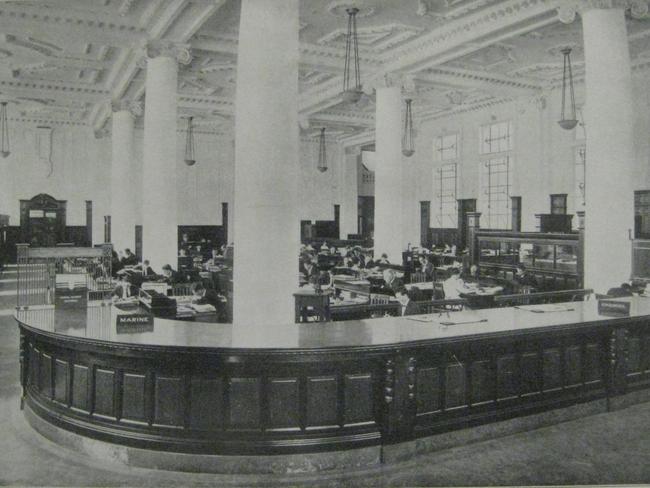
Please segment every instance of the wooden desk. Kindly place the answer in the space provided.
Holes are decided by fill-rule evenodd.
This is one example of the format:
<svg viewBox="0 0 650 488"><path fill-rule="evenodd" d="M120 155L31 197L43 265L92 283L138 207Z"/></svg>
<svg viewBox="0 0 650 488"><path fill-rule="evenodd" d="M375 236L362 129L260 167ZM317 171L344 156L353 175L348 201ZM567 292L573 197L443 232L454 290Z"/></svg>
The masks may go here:
<svg viewBox="0 0 650 488"><path fill-rule="evenodd" d="M324 292L318 293L313 290L301 290L295 293L294 292L295 304L295 323L308 322L308 309L312 307L315 316L319 322L325 322L330 320L330 308L329 301L330 293Z"/></svg>

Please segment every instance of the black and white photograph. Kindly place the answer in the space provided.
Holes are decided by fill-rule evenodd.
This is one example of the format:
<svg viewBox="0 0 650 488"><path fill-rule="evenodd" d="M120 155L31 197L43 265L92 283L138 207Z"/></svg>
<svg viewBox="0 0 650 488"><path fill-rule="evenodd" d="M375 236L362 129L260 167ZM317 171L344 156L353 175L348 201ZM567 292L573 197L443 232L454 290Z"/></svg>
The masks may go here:
<svg viewBox="0 0 650 488"><path fill-rule="evenodd" d="M650 0L0 0L0 487L409 487L650 485Z"/></svg>

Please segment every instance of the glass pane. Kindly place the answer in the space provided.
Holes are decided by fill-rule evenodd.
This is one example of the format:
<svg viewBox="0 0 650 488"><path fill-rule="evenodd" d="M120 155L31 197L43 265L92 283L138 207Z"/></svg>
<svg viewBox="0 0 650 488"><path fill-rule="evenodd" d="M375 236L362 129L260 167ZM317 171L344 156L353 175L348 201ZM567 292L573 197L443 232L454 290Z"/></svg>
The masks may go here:
<svg viewBox="0 0 650 488"><path fill-rule="evenodd" d="M42 210L30 210L29 213L29 217L32 218L42 218L44 215L44 211Z"/></svg>

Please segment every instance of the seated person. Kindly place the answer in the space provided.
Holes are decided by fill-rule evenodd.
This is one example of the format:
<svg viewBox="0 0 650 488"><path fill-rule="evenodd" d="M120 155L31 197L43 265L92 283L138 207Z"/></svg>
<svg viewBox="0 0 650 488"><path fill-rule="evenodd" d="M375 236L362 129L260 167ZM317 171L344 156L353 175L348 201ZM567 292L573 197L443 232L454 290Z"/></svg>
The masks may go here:
<svg viewBox="0 0 650 488"><path fill-rule="evenodd" d="M419 258L420 267L419 271L425 275L425 281L432 281L434 274L434 268L433 264L427 256L421 255Z"/></svg>
<svg viewBox="0 0 650 488"><path fill-rule="evenodd" d="M479 276L478 267L476 264L472 264L467 271L461 273L461 278L466 282L471 282L478 283L479 279Z"/></svg>
<svg viewBox="0 0 650 488"><path fill-rule="evenodd" d="M111 267L113 276L116 276L119 271L123 268L122 264L117 252L113 249L111 252Z"/></svg>
<svg viewBox="0 0 650 488"><path fill-rule="evenodd" d="M516 269L514 279L513 281L515 286L514 287L517 292L522 293L528 290L533 289L539 287L535 276L528 272L524 264L519 262Z"/></svg>
<svg viewBox="0 0 650 488"><path fill-rule="evenodd" d="M320 271L317 279L321 289L328 289L332 288L334 280L333 269L331 268L328 270L322 270Z"/></svg>
<svg viewBox="0 0 650 488"><path fill-rule="evenodd" d="M397 277L395 270L391 269L386 269L383 273L384 284L381 286L380 293L385 294L391 295L395 295L396 290L405 286L401 279Z"/></svg>
<svg viewBox="0 0 650 488"><path fill-rule="evenodd" d="M148 280L153 280L157 278L157 274L153 270L150 265L150 261L145 259L143 262L135 266L134 269L141 270L141 274L144 281Z"/></svg>
<svg viewBox="0 0 650 488"><path fill-rule="evenodd" d="M136 295L134 287L128 282L126 275L121 275L118 279L117 283L112 292L112 296L117 299L125 299Z"/></svg>
<svg viewBox="0 0 650 488"><path fill-rule="evenodd" d="M631 285L627 283L623 283L618 287L611 288L607 291L607 295L611 297L626 297L633 296Z"/></svg>
<svg viewBox="0 0 650 488"><path fill-rule="evenodd" d="M221 256L219 255L219 251L216 249L212 249L211 252L211 257L203 264L204 268L206 268L217 265L221 260Z"/></svg>
<svg viewBox="0 0 650 488"><path fill-rule="evenodd" d="M458 299L465 285L464 281L460 277L460 270L457 268L451 268L449 271L450 275L443 283L443 287L445 296L444 299Z"/></svg>
<svg viewBox="0 0 650 488"><path fill-rule="evenodd" d="M386 253L382 253L380 259L376 260L375 263L378 264L390 264L388 257Z"/></svg>
<svg viewBox="0 0 650 488"><path fill-rule="evenodd" d="M220 297L217 292L213 289L208 289L200 282L195 282L191 284L192 299L192 303L197 304L208 304L213 306L217 310L221 307L222 301Z"/></svg>
<svg viewBox="0 0 650 488"><path fill-rule="evenodd" d="M312 259L308 259L304 261L302 266L300 270L304 275L308 282L309 280L310 282L310 278L318 273L317 267L316 266Z"/></svg>
<svg viewBox="0 0 650 488"><path fill-rule="evenodd" d="M182 283L183 279L181 275L176 271L168 264L165 264L162 268L162 280L167 283L171 285Z"/></svg>
<svg viewBox="0 0 650 488"><path fill-rule="evenodd" d="M133 254L129 248L124 249L124 256L121 260L121 263L123 267L128 266L134 266L138 264L138 262L137 257Z"/></svg>
<svg viewBox="0 0 650 488"><path fill-rule="evenodd" d="M401 311L400 315L405 316L410 315L414 315L419 314L419 308L417 305L411 292L402 286L398 288L395 292L395 296L401 305Z"/></svg>

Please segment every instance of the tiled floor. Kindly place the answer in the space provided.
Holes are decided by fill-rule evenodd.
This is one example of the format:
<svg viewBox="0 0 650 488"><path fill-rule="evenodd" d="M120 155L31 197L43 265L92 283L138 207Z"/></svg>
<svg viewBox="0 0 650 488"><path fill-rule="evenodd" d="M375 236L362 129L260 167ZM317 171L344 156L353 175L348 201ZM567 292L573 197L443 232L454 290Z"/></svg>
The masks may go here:
<svg viewBox="0 0 650 488"><path fill-rule="evenodd" d="M14 320L0 311L0 485L37 486L364 486L452 486L487 485L649 483L650 476L650 404L642 404L616 412L589 417L533 431L424 455L403 463L360 471L309 475L259 476L196 474L146 470L101 462L65 450L38 435L26 423L19 409L18 361L18 333ZM15 283L0 281L0 290L15 290ZM6 310L12 307L2 302L0 308Z"/></svg>

